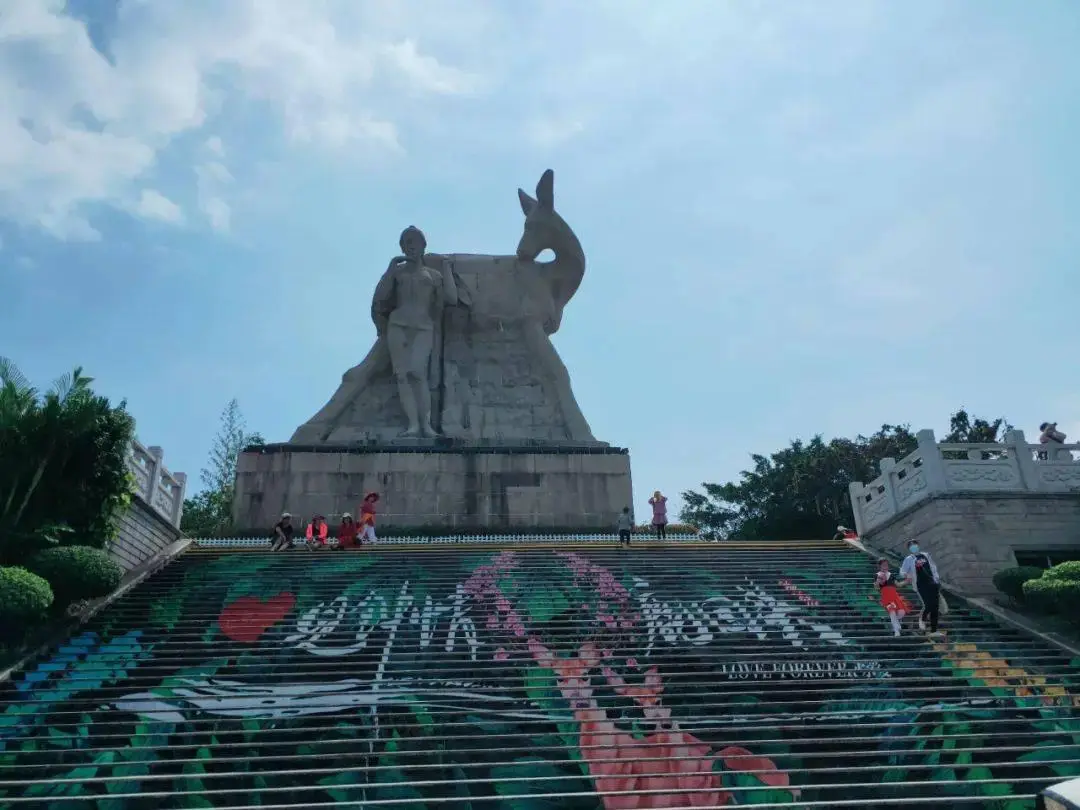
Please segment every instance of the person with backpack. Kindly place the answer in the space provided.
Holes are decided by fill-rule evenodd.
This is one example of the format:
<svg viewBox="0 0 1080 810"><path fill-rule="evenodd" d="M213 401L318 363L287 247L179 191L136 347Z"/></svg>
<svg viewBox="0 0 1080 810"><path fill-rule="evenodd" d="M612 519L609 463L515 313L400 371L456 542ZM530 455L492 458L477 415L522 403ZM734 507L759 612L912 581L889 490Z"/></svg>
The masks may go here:
<svg viewBox="0 0 1080 810"><path fill-rule="evenodd" d="M900 582L913 584L923 602L923 610L919 620L920 629L925 630L928 624L931 636L943 635L938 628L940 609L940 579L937 567L929 553L921 550L917 541L913 539L908 542L909 555L903 561L900 568Z"/></svg>

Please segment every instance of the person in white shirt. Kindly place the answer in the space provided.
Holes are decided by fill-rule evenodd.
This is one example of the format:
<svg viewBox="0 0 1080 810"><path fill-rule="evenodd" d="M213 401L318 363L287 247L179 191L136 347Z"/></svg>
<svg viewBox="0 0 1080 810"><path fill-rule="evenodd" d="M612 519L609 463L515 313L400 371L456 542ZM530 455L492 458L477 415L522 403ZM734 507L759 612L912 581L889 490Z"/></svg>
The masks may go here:
<svg viewBox="0 0 1080 810"><path fill-rule="evenodd" d="M912 539L908 545L909 554L902 563L899 571L901 582L913 583L925 607L919 621L919 629L925 629L928 623L931 635L937 636L942 635L938 629L940 606L940 579L937 567L927 552L921 551L918 542Z"/></svg>

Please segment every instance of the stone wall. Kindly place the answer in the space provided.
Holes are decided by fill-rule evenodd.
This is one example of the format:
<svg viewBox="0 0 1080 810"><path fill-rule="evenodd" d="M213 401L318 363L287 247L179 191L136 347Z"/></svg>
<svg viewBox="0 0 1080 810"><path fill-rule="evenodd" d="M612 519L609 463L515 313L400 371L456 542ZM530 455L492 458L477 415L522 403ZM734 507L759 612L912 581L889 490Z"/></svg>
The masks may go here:
<svg viewBox="0 0 1080 810"><path fill-rule="evenodd" d="M1015 550L1080 549L1080 496L1062 493L943 493L917 503L864 534L861 541L870 548L906 555L906 543L913 538L935 558L944 582L960 591L972 595L990 595L998 593L991 582L994 572L1016 565Z"/></svg>
<svg viewBox="0 0 1080 810"><path fill-rule="evenodd" d="M134 497L130 508L121 519L117 537L106 546L106 551L126 570L131 570L157 555L180 538L180 530L139 497Z"/></svg>
<svg viewBox="0 0 1080 810"><path fill-rule="evenodd" d="M233 517L237 529L270 529L284 510L293 513L302 523L318 512L334 524L343 512L357 513L364 494L370 491L380 492L379 526L507 530L532 527L613 528L622 509L633 504L628 452L613 448L535 452L472 448L447 450L370 449L332 452L316 452L279 445L240 455Z"/></svg>

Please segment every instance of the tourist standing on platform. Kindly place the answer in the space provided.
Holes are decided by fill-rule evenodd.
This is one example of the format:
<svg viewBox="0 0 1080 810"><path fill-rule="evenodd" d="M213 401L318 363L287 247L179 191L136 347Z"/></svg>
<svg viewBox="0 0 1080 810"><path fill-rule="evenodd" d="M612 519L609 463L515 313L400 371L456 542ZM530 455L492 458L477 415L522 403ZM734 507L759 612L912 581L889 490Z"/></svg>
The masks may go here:
<svg viewBox="0 0 1080 810"><path fill-rule="evenodd" d="M375 492L370 492L365 497L362 503L360 511L360 539L364 542L376 542L375 527L376 510L375 505L379 499L379 494Z"/></svg>
<svg viewBox="0 0 1080 810"><path fill-rule="evenodd" d="M277 551L291 549L295 532L295 530L291 522L291 514L284 511L278 523L274 525L271 551Z"/></svg>
<svg viewBox="0 0 1080 810"><path fill-rule="evenodd" d="M630 546L633 523L629 507L624 507L617 521L617 528L621 545L625 547Z"/></svg>
<svg viewBox="0 0 1080 810"><path fill-rule="evenodd" d="M897 581L890 570L889 561L882 557L878 562L878 570L875 580L875 586L879 593L879 601L888 614L892 625L894 636L899 637L901 633L901 621L910 610L910 606L897 590Z"/></svg>
<svg viewBox="0 0 1080 810"><path fill-rule="evenodd" d="M925 630L928 623L931 635L941 635L938 629L940 610L940 580L938 570L929 553L921 551L918 543L914 539L908 543L909 554L904 560L900 569L900 583L907 582L914 585L923 603L923 609L919 622L920 629Z"/></svg>
<svg viewBox="0 0 1080 810"><path fill-rule="evenodd" d="M343 513L338 532L338 548L342 550L356 547L357 537L360 530L359 526L350 513Z"/></svg>
<svg viewBox="0 0 1080 810"><path fill-rule="evenodd" d="M653 495L648 502L653 510L652 524L657 534L657 538L666 540L667 510L667 499L658 489Z"/></svg>
<svg viewBox="0 0 1080 810"><path fill-rule="evenodd" d="M1064 444L1066 440L1066 434L1057 429L1057 423L1051 423L1045 422L1040 425L1040 432L1039 443L1043 445L1048 445L1053 448ZM1050 460L1048 451L1039 451L1038 456L1039 460Z"/></svg>
<svg viewBox="0 0 1080 810"><path fill-rule="evenodd" d="M306 530L306 537L308 549L313 550L317 547L327 547L328 529L324 516L320 515L315 515Z"/></svg>

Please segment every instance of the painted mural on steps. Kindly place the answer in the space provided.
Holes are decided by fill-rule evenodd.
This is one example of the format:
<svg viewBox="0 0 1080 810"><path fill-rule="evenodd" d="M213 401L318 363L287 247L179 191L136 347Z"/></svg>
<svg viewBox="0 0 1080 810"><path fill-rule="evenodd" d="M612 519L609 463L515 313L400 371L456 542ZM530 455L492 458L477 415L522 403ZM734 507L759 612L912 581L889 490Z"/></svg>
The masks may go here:
<svg viewBox="0 0 1080 810"><path fill-rule="evenodd" d="M1080 751L1080 728L1065 690L968 644L940 643L903 662L874 639L847 636L839 629L859 611L882 621L880 609L859 599L840 603L834 580L755 567L754 577L733 586L706 571L686 571L644 554L596 558L568 551L475 554L351 555L328 560L298 555L190 556L166 570L183 578L154 601L145 618L114 609L111 620L70 640L52 659L8 685L0 725L0 808L11 798L70 799L62 807L143 808L394 801L397 807L468 806L519 808L631 808L793 803L815 799L821 789L799 775L828 766L830 783L961 780L1008 778L1017 752L997 753L982 740L1000 723L1036 749L1019 757L1020 763L1044 763L1046 778L1079 775L1074 764L1054 764ZM854 724L866 724L864 752L837 762L834 752L850 750ZM1000 784L986 784L987 798L1019 810ZM836 562L866 568L865 558ZM29 786L29 778L62 780ZM166 801L153 793L182 792ZM925 794L941 798L940 785Z"/></svg>

